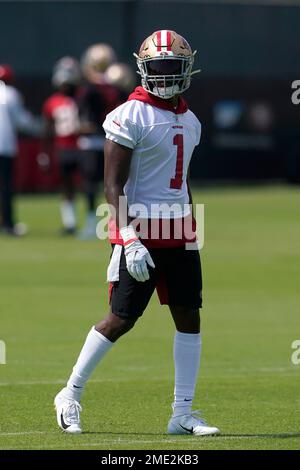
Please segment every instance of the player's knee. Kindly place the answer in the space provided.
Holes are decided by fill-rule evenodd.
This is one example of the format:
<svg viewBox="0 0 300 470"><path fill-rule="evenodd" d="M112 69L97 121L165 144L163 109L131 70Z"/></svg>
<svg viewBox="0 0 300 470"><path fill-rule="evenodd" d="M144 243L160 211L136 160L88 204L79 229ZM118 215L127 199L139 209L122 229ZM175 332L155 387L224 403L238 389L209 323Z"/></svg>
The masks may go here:
<svg viewBox="0 0 300 470"><path fill-rule="evenodd" d="M136 319L123 318L112 313L110 313L105 319L96 326L96 330L102 334L108 339L113 342L114 342L120 337L132 329L136 321Z"/></svg>
<svg viewBox="0 0 300 470"><path fill-rule="evenodd" d="M184 333L200 333L200 313L198 308L193 308L181 306L170 306L170 308L177 330Z"/></svg>

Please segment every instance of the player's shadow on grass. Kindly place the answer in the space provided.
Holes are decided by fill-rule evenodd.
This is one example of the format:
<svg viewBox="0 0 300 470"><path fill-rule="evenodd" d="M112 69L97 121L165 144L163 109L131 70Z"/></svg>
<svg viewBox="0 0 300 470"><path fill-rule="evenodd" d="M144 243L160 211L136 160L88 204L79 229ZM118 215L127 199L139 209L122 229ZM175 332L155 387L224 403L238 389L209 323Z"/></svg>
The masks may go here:
<svg viewBox="0 0 300 470"><path fill-rule="evenodd" d="M222 434L214 436L202 436L208 438L213 438L217 439L226 438L238 438L236 439L245 438L262 438L281 439L296 438L300 438L300 432L293 433L282 433L274 434L276 433L266 434L268 433L262 434ZM143 437L141 436L172 437L179 437L174 435L173 436L166 433L160 433L162 434L154 433L122 432L98 432L88 431L83 433L87 435L101 435L124 436L136 436ZM191 436L197 438L200 436ZM188 435L184 436L192 437Z"/></svg>

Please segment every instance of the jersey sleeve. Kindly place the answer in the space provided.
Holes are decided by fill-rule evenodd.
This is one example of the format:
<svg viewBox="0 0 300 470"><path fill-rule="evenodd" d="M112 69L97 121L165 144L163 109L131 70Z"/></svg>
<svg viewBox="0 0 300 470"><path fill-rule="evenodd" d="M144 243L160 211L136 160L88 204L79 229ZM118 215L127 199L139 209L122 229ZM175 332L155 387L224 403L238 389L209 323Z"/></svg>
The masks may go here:
<svg viewBox="0 0 300 470"><path fill-rule="evenodd" d="M25 108L21 94L14 88L10 87L10 103L9 109L10 115L14 124L15 128L26 133L34 135L40 135L41 127L38 119L34 118L32 114Z"/></svg>
<svg viewBox="0 0 300 470"><path fill-rule="evenodd" d="M134 105L132 101L124 104L120 106L110 113L107 116L103 124L103 127L106 134L106 138L126 147L133 149L135 148L139 141L141 133L141 127L138 123L136 118L136 114L133 108Z"/></svg>
<svg viewBox="0 0 300 470"><path fill-rule="evenodd" d="M18 120L18 114L23 112L24 108L23 100L21 94L13 87L9 87L9 99L8 101L9 105L9 109L14 122L16 123Z"/></svg>
<svg viewBox="0 0 300 470"><path fill-rule="evenodd" d="M200 142L201 138L202 128L200 121L197 119L196 118L197 123L196 121L196 141L195 146L198 146Z"/></svg>

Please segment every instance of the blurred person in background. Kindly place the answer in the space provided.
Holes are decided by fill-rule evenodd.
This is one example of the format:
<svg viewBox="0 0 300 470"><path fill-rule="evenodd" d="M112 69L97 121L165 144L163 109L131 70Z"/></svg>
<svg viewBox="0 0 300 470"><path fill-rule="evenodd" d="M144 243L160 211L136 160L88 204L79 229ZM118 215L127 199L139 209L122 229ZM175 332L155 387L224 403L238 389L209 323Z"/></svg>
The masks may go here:
<svg viewBox="0 0 300 470"><path fill-rule="evenodd" d="M115 63L108 67L105 73L105 78L108 83L113 86L117 88L119 92L119 99L121 104L127 100L128 96L134 89L136 85L136 76L134 72L131 67L127 64L123 63Z"/></svg>
<svg viewBox="0 0 300 470"><path fill-rule="evenodd" d="M14 78L14 72L11 66L4 64L0 66L0 229L3 233L14 236L23 235L27 227L23 224L15 224L13 205L14 192L13 187L13 164L18 152L18 133L19 131L36 136L40 134L41 128L40 121L24 108L22 97L18 90L13 86Z"/></svg>
<svg viewBox="0 0 300 470"><path fill-rule="evenodd" d="M79 93L79 112L81 124L85 131L81 135L78 141L78 145L80 150L82 163L86 169L85 174L85 191L87 198L87 216L85 226L79 235L80 239L90 239L96 237L96 227L97 223L96 214L96 199L100 182L103 178L103 150L105 138L102 124L106 115L120 103L120 99L118 89L107 81L105 74L106 69L117 60L115 52L111 46L103 43L99 43L90 46L84 53L81 60L82 73L85 80L84 84Z"/></svg>
<svg viewBox="0 0 300 470"><path fill-rule="evenodd" d="M80 134L80 127L79 114L76 97L81 81L81 75L79 63L73 57L62 57L55 65L53 70L52 81L53 87L57 90L46 101L43 106L44 128L42 146L43 151L48 155L53 151L57 154L62 183L62 190L63 194L60 207L61 211L62 228L62 234L75 234L77 225L74 200L75 196L74 173L78 169L79 163L78 138Z"/></svg>

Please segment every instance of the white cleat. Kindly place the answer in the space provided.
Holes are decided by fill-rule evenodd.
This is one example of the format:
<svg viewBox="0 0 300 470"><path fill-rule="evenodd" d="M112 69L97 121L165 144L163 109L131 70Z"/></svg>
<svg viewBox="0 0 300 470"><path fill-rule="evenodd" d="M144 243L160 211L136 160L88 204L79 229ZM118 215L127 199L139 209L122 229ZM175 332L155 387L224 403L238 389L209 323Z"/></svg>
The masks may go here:
<svg viewBox="0 0 300 470"><path fill-rule="evenodd" d="M56 410L57 418L57 422L60 428L65 432L74 434L78 434L82 432L80 422L80 413L82 409L81 405L76 400L72 399L66 397L64 388L56 396L54 401L54 405Z"/></svg>
<svg viewBox="0 0 300 470"><path fill-rule="evenodd" d="M171 418L168 425L168 434L172 434L181 435L183 434L187 435L208 436L212 436L220 434L220 430L215 427L208 426L204 419L202 419L200 415L201 411L194 411L188 415L183 415Z"/></svg>

